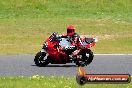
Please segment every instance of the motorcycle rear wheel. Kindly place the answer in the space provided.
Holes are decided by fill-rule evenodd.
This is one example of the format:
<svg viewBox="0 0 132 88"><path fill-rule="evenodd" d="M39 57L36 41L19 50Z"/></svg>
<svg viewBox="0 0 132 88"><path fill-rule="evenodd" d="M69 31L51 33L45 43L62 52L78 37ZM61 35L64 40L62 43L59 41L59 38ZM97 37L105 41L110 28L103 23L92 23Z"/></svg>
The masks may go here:
<svg viewBox="0 0 132 88"><path fill-rule="evenodd" d="M81 50L79 54L80 55L82 55L82 59L81 57L80 61L76 61L76 65L78 66L82 66L83 67L89 65L92 61L94 56L92 51L89 49L84 49L86 50ZM87 55L88 55L88 56L87 57Z"/></svg>
<svg viewBox="0 0 132 88"><path fill-rule="evenodd" d="M40 67L45 66L49 64L49 60L48 59L44 60L44 58L46 55L46 53L38 52L35 57L34 60L34 61L37 67L38 65Z"/></svg>

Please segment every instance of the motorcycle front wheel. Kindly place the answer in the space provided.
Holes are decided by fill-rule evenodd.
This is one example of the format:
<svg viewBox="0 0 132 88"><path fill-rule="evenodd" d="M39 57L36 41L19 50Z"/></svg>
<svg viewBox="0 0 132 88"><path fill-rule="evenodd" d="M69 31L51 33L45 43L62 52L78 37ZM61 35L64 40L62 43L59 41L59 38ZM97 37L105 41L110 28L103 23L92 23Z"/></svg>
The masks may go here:
<svg viewBox="0 0 132 88"><path fill-rule="evenodd" d="M44 60L44 58L46 55L46 53L42 52L38 52L35 57L34 60L34 61L37 67L38 65L40 67L45 66L49 64L49 60L47 59Z"/></svg>

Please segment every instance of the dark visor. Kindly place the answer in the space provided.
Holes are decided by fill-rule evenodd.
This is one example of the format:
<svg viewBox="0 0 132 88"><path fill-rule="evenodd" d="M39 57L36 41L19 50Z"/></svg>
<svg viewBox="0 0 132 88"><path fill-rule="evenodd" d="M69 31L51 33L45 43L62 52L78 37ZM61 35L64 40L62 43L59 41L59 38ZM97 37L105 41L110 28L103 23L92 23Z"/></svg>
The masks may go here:
<svg viewBox="0 0 132 88"><path fill-rule="evenodd" d="M74 32L74 29L70 29L72 30L67 30L67 33L70 33Z"/></svg>

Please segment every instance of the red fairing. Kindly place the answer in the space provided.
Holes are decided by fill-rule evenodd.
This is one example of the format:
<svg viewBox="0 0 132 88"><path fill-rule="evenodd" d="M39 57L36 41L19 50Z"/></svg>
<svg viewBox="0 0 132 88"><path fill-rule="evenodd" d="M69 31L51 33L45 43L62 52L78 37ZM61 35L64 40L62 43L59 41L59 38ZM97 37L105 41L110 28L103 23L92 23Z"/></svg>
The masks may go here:
<svg viewBox="0 0 132 88"><path fill-rule="evenodd" d="M96 43L97 42L93 42L93 43L86 45L85 48L89 48L93 47Z"/></svg>
<svg viewBox="0 0 132 88"><path fill-rule="evenodd" d="M62 58L66 63L67 61L67 55L59 49L61 49L61 47L59 48L55 48L54 45L58 45L59 44L59 40L58 42L51 42L50 39L52 38L48 38L46 41L47 45L48 43L47 49L48 47L47 53L52 56L55 60L53 63L54 64L62 64ZM62 55L62 57L61 59L59 55Z"/></svg>

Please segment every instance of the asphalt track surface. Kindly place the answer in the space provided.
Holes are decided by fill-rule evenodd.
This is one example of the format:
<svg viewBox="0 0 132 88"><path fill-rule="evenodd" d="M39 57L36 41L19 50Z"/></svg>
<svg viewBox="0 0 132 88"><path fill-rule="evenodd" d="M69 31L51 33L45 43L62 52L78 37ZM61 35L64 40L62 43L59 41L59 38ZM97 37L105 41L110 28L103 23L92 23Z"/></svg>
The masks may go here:
<svg viewBox="0 0 132 88"><path fill-rule="evenodd" d="M78 67L73 63L68 64L54 65L49 64L47 67L37 67L34 63L33 58L34 60L34 56L32 55L1 55L0 58L0 76L31 76L35 75L50 76L75 76L77 73ZM126 74L131 74L132 76L132 55L95 55L93 62L89 65L83 68L86 70L86 73L93 74Z"/></svg>

